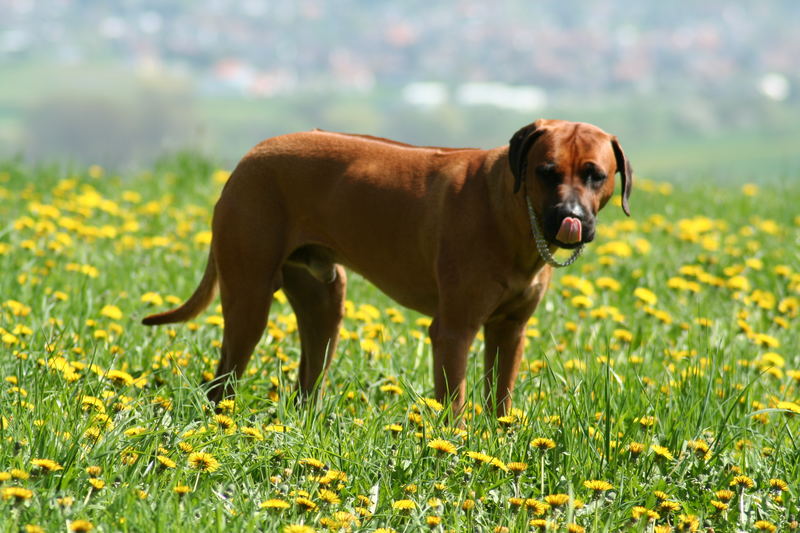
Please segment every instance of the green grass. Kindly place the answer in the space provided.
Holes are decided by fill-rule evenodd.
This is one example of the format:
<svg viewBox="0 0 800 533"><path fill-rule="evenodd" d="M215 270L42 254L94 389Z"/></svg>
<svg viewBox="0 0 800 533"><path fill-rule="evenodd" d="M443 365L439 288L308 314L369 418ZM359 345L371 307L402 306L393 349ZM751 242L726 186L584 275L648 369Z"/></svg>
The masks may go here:
<svg viewBox="0 0 800 533"><path fill-rule="evenodd" d="M208 219L220 187L209 164L187 156L137 176L101 176L60 168L32 169L7 163L0 171L0 398L0 525L9 532L30 524L59 532L89 520L98 531L283 531L288 525L305 524L319 531L348 523L353 531L396 530L527 530L531 519L544 519L561 532L572 522L592 531L668 531L657 527L713 527L715 531L752 531L764 520L784 531L797 526L800 467L799 427L800 347L797 336L800 289L798 186L763 187L752 197L738 187L714 188L701 182L675 188L639 180L632 199L632 220L611 204L602 214L599 238L576 265L560 272L528 331L529 342L514 399L515 415L502 421L479 411L482 339L475 340L469 374L470 418L464 430L446 427L442 413L424 401L432 395L430 349L422 316L400 308L356 275L351 276L346 333L330 373L325 396L314 406L296 406L292 394L299 348L290 307L278 299L273 306L270 325L239 387L234 408L216 420L200 384L215 367L221 331L215 304L192 324L148 329L138 323L142 316L173 304L144 302L141 297L181 300L193 291L206 256ZM208 473L190 467L188 448L213 455L220 468ZM711 502L723 488L734 491L727 510L716 512ZM453 443L457 453L438 453L427 445L435 437ZM539 503L556 493L569 495L566 505L546 509ZM632 520L638 505L659 513L657 521ZM286 510L261 509L260 503L274 499L288 503ZM593 493L583 482L603 480L613 488ZM531 444L537 438L551 439L555 447L541 451ZM35 459L55 460L61 468L49 473ZM678 509L671 513L655 491L664 492ZM747 476L753 487L731 486L737 475ZM788 483L788 493L770 487L776 478ZM510 463L527 463L523 472L507 471ZM317 508L304 509L305 497Z"/></svg>

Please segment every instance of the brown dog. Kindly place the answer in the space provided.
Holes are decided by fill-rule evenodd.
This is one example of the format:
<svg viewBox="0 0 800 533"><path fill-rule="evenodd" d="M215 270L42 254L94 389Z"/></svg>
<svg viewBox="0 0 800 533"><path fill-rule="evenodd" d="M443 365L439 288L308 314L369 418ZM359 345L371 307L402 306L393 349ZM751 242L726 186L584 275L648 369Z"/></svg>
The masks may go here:
<svg viewBox="0 0 800 533"><path fill-rule="evenodd" d="M546 291L551 275L552 252L558 247L574 248L594 239L596 215L613 194L615 173L622 175L622 206L627 215L632 182L631 168L616 138L589 124L539 120L515 133L509 145L489 150L418 147L374 137L317 131L278 136L258 144L241 160L223 190L213 214L211 250L203 278L194 294L178 309L146 317L142 323L152 325L188 320L206 308L219 284L225 327L219 367L208 397L214 402L230 392L227 375L241 376L265 328L273 293L282 287L296 314L302 347L298 385L301 395L311 394L333 357L343 313L346 279L343 265L357 271L398 302L434 318L429 330L432 342L436 398L451 401L454 414L464 405L467 353L481 325L485 334L485 388L487 403L492 401L492 381L496 379L497 414L507 413L522 354L525 325ZM532 236L532 227L540 232L539 247Z"/></svg>

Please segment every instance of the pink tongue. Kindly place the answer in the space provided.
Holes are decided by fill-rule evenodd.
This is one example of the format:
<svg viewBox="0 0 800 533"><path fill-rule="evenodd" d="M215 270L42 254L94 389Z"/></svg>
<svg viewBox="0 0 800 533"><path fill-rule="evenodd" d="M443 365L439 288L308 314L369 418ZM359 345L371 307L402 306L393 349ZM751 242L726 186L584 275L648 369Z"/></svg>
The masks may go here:
<svg viewBox="0 0 800 533"><path fill-rule="evenodd" d="M556 236L557 240L565 244L573 244L581 241L582 227L579 219L571 217L565 217L562 222L561 226Z"/></svg>

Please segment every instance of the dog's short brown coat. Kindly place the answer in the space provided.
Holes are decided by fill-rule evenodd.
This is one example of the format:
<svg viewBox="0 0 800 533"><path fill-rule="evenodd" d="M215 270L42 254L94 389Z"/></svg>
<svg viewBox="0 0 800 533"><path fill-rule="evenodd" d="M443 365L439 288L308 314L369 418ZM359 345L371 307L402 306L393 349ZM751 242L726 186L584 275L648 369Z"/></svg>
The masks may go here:
<svg viewBox="0 0 800 533"><path fill-rule="evenodd" d="M218 400L229 391L224 381L228 374L240 376L264 330L273 293L282 287L296 314L302 349L298 385L301 395L310 395L333 357L343 312L347 267L363 275L399 303L433 317L430 331L436 398L449 399L456 414L464 404L467 352L478 330L485 327L485 392L488 403L492 401L492 381L496 381L496 409L499 415L508 411L522 353L526 324L548 287L552 271L536 251L524 196L528 195L553 251L557 226L564 213L581 218L585 242L592 239L596 214L614 193L614 174L622 175L622 204L627 214L632 181L630 166L615 137L590 124L540 120L519 130L508 145L488 150L417 147L375 137L316 131L283 135L259 143L241 160L224 188L213 214L211 250L203 278L194 294L179 308L143 319L149 325L188 320L208 305L219 285L225 326L216 384L209 390L209 399Z"/></svg>

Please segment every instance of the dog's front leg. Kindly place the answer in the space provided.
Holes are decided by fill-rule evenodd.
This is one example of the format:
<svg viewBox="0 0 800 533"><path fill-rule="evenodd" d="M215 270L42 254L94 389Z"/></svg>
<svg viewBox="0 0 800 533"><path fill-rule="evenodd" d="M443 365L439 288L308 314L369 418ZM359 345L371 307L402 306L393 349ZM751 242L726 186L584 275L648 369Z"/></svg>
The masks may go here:
<svg viewBox="0 0 800 533"><path fill-rule="evenodd" d="M511 407L512 395L524 350L524 335L528 320L543 298L548 288L552 274L552 268L546 265L535 276L526 290L517 297L508 301L491 317L487 321L484 328L485 338L485 377L484 382L485 399L487 410L495 409L498 417L508 413ZM496 380L496 389L492 387Z"/></svg>
<svg viewBox="0 0 800 533"><path fill-rule="evenodd" d="M436 317L429 328L433 351L433 369L436 399L443 403L450 402L451 412L454 417L458 417L463 409L465 400L467 356L473 340L479 328L459 321L442 317Z"/></svg>
<svg viewBox="0 0 800 533"><path fill-rule="evenodd" d="M523 318L511 318L505 317L487 322L484 329L485 341L485 359L484 392L486 411L496 410L497 416L502 416L509 412L511 406L512 394L523 354L524 342L524 333L528 318L526 314Z"/></svg>

